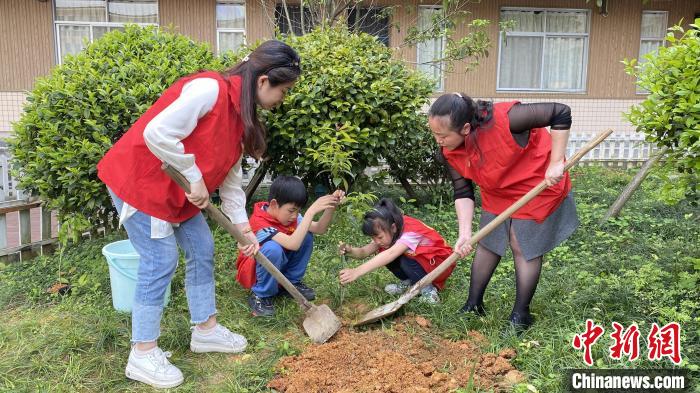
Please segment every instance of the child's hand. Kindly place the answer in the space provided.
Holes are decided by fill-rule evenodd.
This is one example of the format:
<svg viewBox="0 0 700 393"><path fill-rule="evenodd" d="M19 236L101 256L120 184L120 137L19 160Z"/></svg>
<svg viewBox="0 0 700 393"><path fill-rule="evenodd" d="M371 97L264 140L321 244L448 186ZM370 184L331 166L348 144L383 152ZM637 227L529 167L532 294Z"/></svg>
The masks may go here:
<svg viewBox="0 0 700 393"><path fill-rule="evenodd" d="M351 248L352 248L349 244L342 242L340 242L338 246L338 251L340 255L351 255Z"/></svg>
<svg viewBox="0 0 700 393"><path fill-rule="evenodd" d="M354 281L361 276L355 269L344 269L339 272L339 278L342 285L346 285Z"/></svg>
<svg viewBox="0 0 700 393"><path fill-rule="evenodd" d="M345 192L342 190L337 190L331 195L334 197L335 197L338 203L339 204L340 204L344 201L345 197Z"/></svg>
<svg viewBox="0 0 700 393"><path fill-rule="evenodd" d="M335 208L338 203L336 199L333 195L326 195L319 198L309 207L307 211L307 215L309 214L314 215L329 208Z"/></svg>

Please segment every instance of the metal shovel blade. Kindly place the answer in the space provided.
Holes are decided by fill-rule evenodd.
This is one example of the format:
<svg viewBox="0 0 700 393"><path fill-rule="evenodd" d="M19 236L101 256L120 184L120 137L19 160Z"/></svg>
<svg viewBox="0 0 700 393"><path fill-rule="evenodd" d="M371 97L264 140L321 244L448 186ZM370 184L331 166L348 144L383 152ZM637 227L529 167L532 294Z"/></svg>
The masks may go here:
<svg viewBox="0 0 700 393"><path fill-rule="evenodd" d="M374 322L380 319L384 318L393 314L417 295L419 294L421 289L432 282L433 278L440 274L439 272L437 274L427 275L421 280L415 284L410 288L395 301L384 305L374 309L365 314L362 319L353 323L353 326L358 326ZM434 272L438 271L438 270L443 271L456 260L457 256L455 255L442 262L441 266L445 265L441 270L439 266Z"/></svg>
<svg viewBox="0 0 700 393"><path fill-rule="evenodd" d="M402 304L397 300L374 309L365 314L362 319L353 323L353 326L357 326L372 323L393 314L401 308Z"/></svg>
<svg viewBox="0 0 700 393"><path fill-rule="evenodd" d="M304 329L313 342L320 344L324 343L334 335L342 326L341 322L338 318L328 306L324 304L319 305L313 305L308 309L306 311L306 317L303 322Z"/></svg>

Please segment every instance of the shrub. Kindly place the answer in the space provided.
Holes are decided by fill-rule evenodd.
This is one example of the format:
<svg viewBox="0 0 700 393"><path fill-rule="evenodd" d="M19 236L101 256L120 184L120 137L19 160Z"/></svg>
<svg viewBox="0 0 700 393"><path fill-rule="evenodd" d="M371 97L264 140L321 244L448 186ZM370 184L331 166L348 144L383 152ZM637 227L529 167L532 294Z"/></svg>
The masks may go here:
<svg viewBox="0 0 700 393"><path fill-rule="evenodd" d="M697 202L698 171L700 166L700 32L700 19L696 19L690 30L686 31L680 26L673 26L666 38L670 46L658 48L658 52L646 55L646 61L638 66L636 60L625 61L626 71L638 78L638 85L650 93L640 105L633 106L627 117L642 132L646 134L647 140L661 147L665 146L669 148L664 166L667 181L661 192L667 201L674 202L684 198Z"/></svg>
<svg viewBox="0 0 700 393"><path fill-rule="evenodd" d="M367 34L353 34L343 27L329 27L325 26L302 36L290 36L281 38L298 51L302 60L302 76L281 105L266 115L270 140L268 151L273 163L271 169L274 174L299 174L310 182L319 182L331 187L350 182L367 167L378 165L382 157L395 157L399 165L403 164L405 153L423 149L435 150L433 146L423 143L427 134L426 117L421 111L432 91L433 82L422 74L407 67L403 62L393 59L391 50Z"/></svg>

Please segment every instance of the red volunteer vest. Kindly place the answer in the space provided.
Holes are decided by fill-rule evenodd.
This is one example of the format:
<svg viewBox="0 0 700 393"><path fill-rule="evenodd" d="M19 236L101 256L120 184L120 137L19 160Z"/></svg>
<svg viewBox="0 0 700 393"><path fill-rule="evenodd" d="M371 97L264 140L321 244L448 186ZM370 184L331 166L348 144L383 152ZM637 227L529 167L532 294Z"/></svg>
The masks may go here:
<svg viewBox="0 0 700 393"><path fill-rule="evenodd" d="M443 148L442 151L449 164L465 178L473 180L481 189L482 209L494 214L500 214L543 180L549 163L551 151L551 134L544 128L531 129L528 145L524 148L519 146L513 138L510 130L508 114L510 108L519 102L494 103L493 119L486 127L480 128L477 140L481 154L474 148L465 144L452 151ZM563 180L554 186L547 188L527 204L513 214L513 218L534 220L540 223L556 210L569 193L571 186L569 174L565 172Z"/></svg>
<svg viewBox="0 0 700 393"><path fill-rule="evenodd" d="M183 222L199 213L199 209L187 200L182 189L161 170L161 162L147 147L143 137L144 129L151 120L178 98L184 85L190 80L203 77L217 79L219 86L219 92L217 100L212 110L199 120L193 132L186 138L182 140L185 152L196 156L196 163L202 173L204 181L210 193L220 186L231 169L241 156L244 127L240 114L240 98L241 80L238 75L225 79L217 72L203 72L179 79L161 95L161 96L112 147L98 164L98 177L118 196L130 205L147 214L166 221L176 223Z"/></svg>
<svg viewBox="0 0 700 393"><path fill-rule="evenodd" d="M290 235L296 230L297 224L296 219L290 226L284 226L276 219L269 214L264 208L269 203L264 201L255 203L249 222L252 230L256 235L259 230L269 227L274 227L281 233ZM245 288L250 289L256 282L256 262L254 258L239 252L238 258L236 262L237 268L236 280Z"/></svg>
<svg viewBox="0 0 700 393"><path fill-rule="evenodd" d="M432 245L420 245L416 248L415 252L409 249L403 255L416 260L427 273L429 273L439 266L448 257L452 254L452 249L445 241L437 231L417 219L404 215L403 218L404 221L403 232L412 232L417 233L427 238ZM455 263L433 281L433 285L442 290L447 279L455 268Z"/></svg>

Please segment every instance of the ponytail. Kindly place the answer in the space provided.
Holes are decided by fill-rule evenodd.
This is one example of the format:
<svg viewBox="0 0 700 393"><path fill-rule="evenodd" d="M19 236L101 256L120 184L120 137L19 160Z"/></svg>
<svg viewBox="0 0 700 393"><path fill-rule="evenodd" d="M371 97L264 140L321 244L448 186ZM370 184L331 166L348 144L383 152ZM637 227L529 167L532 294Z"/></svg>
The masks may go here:
<svg viewBox="0 0 700 393"><path fill-rule="evenodd" d="M493 115L493 103L489 101L475 100L468 96L460 93L454 93L441 95L431 106L429 110L429 117L440 116L449 116L451 130L458 133L469 123L471 130L467 138L467 147L476 149L481 154L478 144L477 135L485 129L489 128Z"/></svg>

